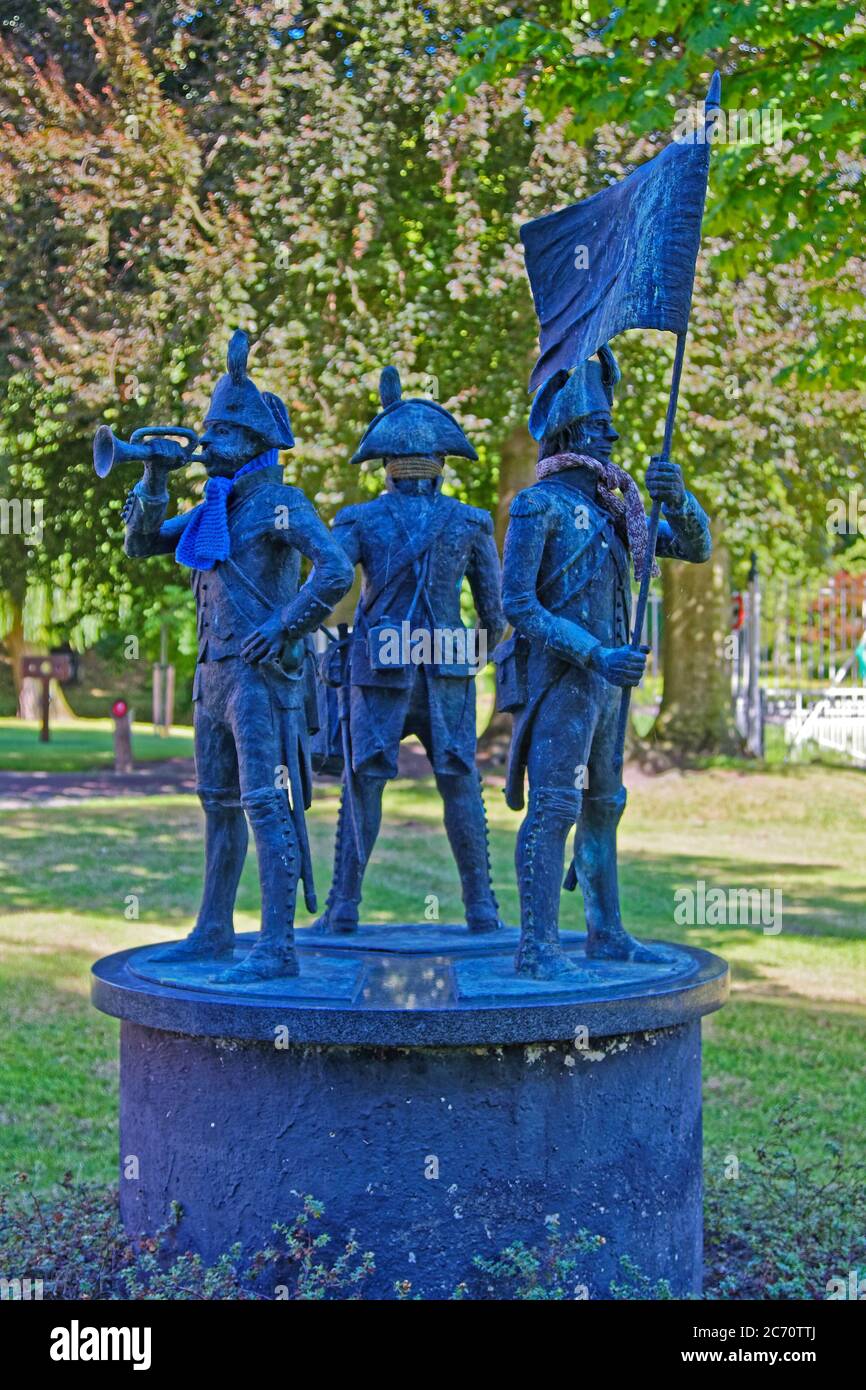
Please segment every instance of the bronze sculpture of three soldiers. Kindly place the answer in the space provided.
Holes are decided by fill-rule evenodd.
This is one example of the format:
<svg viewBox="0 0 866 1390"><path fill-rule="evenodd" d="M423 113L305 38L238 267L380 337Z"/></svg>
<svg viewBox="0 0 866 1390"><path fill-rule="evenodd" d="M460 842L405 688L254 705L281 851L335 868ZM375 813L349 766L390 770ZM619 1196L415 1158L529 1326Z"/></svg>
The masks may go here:
<svg viewBox="0 0 866 1390"><path fill-rule="evenodd" d="M323 658L339 685L335 751L344 771L332 886L315 928L335 934L357 931L364 872L378 833L384 784L396 775L400 739L417 734L428 754L443 803L446 830L458 868L469 931L482 934L502 929L491 878L483 797L475 760L475 676L510 621L514 632L495 654L499 705L515 715L506 793L509 807L521 809L528 776L528 808L517 839L516 866L521 904L521 939L515 968L528 979L567 977L576 967L560 945L558 915L566 840L575 827L574 874L584 894L589 958L646 961L656 958L622 927L616 869L616 827L626 801L614 736L619 692L640 682L647 656L629 640L630 571L651 562L644 509L632 478L611 462L613 390L620 374L610 349L549 380L536 395L529 426L540 447L536 482L513 499L501 581L490 516L441 492L444 459L478 457L455 418L433 401L403 398L396 370L386 367L380 382L381 407L351 461L383 463L386 487L379 497L338 512L329 531L304 493L284 482L277 452L294 445L287 409L275 394L259 391L247 374L248 339L237 331L196 447L209 477L202 504L167 521L167 474L194 456L165 430L124 455L144 460L144 473L124 506L126 554L136 558L172 552L193 574L199 644L193 696L197 785L205 816L205 881L196 927L165 958L214 960L215 978L235 983L297 974L293 927L297 886L303 883L308 909L316 910L304 813L312 794L310 734L318 725L313 635L362 571L362 587L353 627ZM658 555L700 563L711 552L707 519L670 460L651 461L646 489L663 512ZM251 952L235 965L232 911L247 847L247 822L255 835L261 892L261 931ZM479 622L467 633L460 616L460 590L467 578ZM301 585L302 557L313 566Z"/></svg>

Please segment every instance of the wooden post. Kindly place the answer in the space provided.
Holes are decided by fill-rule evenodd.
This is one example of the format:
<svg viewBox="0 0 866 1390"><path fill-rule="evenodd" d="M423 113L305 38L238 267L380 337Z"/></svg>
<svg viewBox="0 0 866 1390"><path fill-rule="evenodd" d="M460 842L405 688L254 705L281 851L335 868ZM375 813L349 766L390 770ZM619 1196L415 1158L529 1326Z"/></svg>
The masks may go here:
<svg viewBox="0 0 866 1390"><path fill-rule="evenodd" d="M50 741L50 683L53 678L61 682L72 678L73 670L70 655L64 652L45 655L26 654L21 658L20 675L21 680L34 679L40 681L40 708L41 722L39 741L44 742Z"/></svg>
<svg viewBox="0 0 866 1390"><path fill-rule="evenodd" d="M761 651L761 601L760 584L756 554L752 551L749 578L750 610L750 634L748 705L748 747L755 756L763 757L763 728L760 681Z"/></svg>
<svg viewBox="0 0 866 1390"><path fill-rule="evenodd" d="M164 736L169 737L173 724L173 720L175 693L175 666L169 663L165 670L164 715Z"/></svg>
<svg viewBox="0 0 866 1390"><path fill-rule="evenodd" d="M133 770L131 739L131 722L129 710L125 701L117 700L112 707L112 714L114 724L115 772L121 774L130 774Z"/></svg>
<svg viewBox="0 0 866 1390"><path fill-rule="evenodd" d="M39 736L39 741L44 742L50 741L50 728L49 724L50 714L50 689L51 673L49 669L49 673L40 673L41 691L41 726Z"/></svg>
<svg viewBox="0 0 866 1390"><path fill-rule="evenodd" d="M175 677L174 667L169 664L168 657L169 625L165 622L161 625L160 640L160 653L159 662L153 666L153 719L154 733L162 737L168 737L173 721Z"/></svg>
<svg viewBox="0 0 866 1390"><path fill-rule="evenodd" d="M152 669L152 721L154 736L160 733L162 702L162 672L159 663L154 663Z"/></svg>

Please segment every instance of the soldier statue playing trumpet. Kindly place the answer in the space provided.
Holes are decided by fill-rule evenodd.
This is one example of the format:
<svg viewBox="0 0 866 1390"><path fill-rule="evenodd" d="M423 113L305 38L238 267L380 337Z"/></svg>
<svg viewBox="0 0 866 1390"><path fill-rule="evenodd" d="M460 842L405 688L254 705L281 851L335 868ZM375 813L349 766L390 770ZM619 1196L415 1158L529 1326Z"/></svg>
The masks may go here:
<svg viewBox="0 0 866 1390"><path fill-rule="evenodd" d="M262 901L260 937L245 958L218 976L228 982L298 974L292 931L298 878L304 882L309 910L316 909L304 817L311 787L305 702L306 639L352 584L353 567L305 495L283 482L277 451L294 446L287 409L275 394L259 391L247 374L248 337L238 330L228 346L227 373L216 386L200 440L190 431L171 428L139 430L127 446L102 427L93 445L96 470L104 477L115 460L144 459L144 472L124 505L126 555L137 558L170 553L191 569L197 608L198 652L193 694L197 788L205 813L205 869L203 897L193 933L165 953L165 959L232 959L234 947L233 907L248 844L247 819L255 835ZM203 461L208 475L204 503L167 521L168 473L194 459ZM307 581L299 587L301 556L314 566Z"/></svg>

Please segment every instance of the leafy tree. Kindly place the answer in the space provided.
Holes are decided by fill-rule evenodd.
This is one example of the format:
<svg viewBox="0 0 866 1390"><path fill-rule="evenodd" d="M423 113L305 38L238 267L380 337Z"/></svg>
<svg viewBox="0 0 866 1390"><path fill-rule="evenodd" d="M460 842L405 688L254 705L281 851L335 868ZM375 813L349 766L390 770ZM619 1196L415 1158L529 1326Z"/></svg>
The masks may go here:
<svg viewBox="0 0 866 1390"><path fill-rule="evenodd" d="M568 110L572 137L585 143L609 125L655 140L669 130L676 107L702 99L713 67L722 70L724 122L716 149L706 230L721 240L715 250L719 268L734 276L768 264L802 263L814 312L814 336L803 341L800 380L827 379L856 387L864 352L863 273L860 229L864 218L864 105L866 61L866 19L859 4L827 4L820 0L757 0L753 4L726 5L714 0L633 0L616 8L607 0L564 1L522 7L521 15L471 32L463 46L468 61L450 96L455 110L483 85L520 77L527 85L527 101L546 121ZM739 112L765 116L761 139L754 139L756 123L734 119ZM765 118L776 113L779 126Z"/></svg>
<svg viewBox="0 0 866 1390"><path fill-rule="evenodd" d="M488 89L522 80L528 108L543 122L568 118L567 132L603 157L608 177L619 177L654 153L682 116L676 105L702 98L713 67L722 69L725 110L768 108L781 114L779 146L733 139L714 148L705 232L674 451L717 523L714 564L694 570L665 565L665 693L657 734L688 748L709 749L732 746L726 650L730 554L742 572L746 551L756 546L765 562L794 570L825 564L837 539L827 530L827 502L855 477L863 445L862 398L857 388L863 345L863 269L857 227L862 218L864 25L858 7L774 0L747 6L655 0L618 7L595 3L527 5L520 16L473 32L462 47L467 61L447 100L451 110L466 110ZM667 383L658 335L642 335L639 344L622 343L629 384L619 412L627 439L659 438Z"/></svg>
<svg viewBox="0 0 866 1390"><path fill-rule="evenodd" d="M0 329L6 366L0 379L0 482L7 497L41 500L45 517L41 543L31 548L23 535L5 535L0 550L0 586L6 597L6 638L14 659L22 650L28 609L33 633L93 638L100 620L124 621L166 579L168 564L131 574L117 543L120 498L116 486L99 485L89 464L92 433L100 418L127 430L152 419L175 420L184 409L184 394L215 318L225 318L240 293L251 239L234 210L223 212L202 185L201 148L176 107L161 94L158 77L136 45L129 17L98 5L99 23L84 18L90 62L87 86L80 40L67 52L60 28L54 52L38 32L35 53L23 51L18 30L0 46L0 78L6 110L0 156L6 203L0 238L5 277Z"/></svg>
<svg viewBox="0 0 866 1390"><path fill-rule="evenodd" d="M45 499L45 540L30 551L11 536L0 545L0 591L6 595L7 627L22 641L25 610L33 629L88 640L106 623L134 624L175 571L171 559L131 568L117 545L122 480L96 481L89 464L92 431L104 419L124 435L145 422L197 424L222 365L228 332L240 323L261 341L252 361L257 380L287 398L299 443L286 468L327 513L379 483L345 462L374 408L378 369L393 359L416 392L436 382L439 398L456 410L480 449L480 464L449 473L448 486L496 514L501 535L513 490L531 480L534 450L525 427L536 327L517 234L523 221L590 193L650 154L668 132L673 108L632 126L630 105L594 83L578 104L584 126L546 80L552 66L529 54L496 66L512 8L504 3L439 4L325 3L296 16L280 0L184 8L69 0L48 11L28 0L0 47L0 166L7 191L0 245L6 267L0 338L0 494ZM827 331L852 331L850 308L816 292L807 265L752 254L731 279L721 275L745 241L720 223L702 267L676 451L721 526L716 595L725 593L727 548L736 564L759 534L783 560L818 563L829 539L816 522L804 557L799 512L818 518L842 449L853 468L859 445L854 392L811 357L814 394L806 405L793 380L807 346ZM668 384L660 343L624 342L626 381L618 416L626 460L639 476L658 440ZM713 652L714 635L700 630L691 603L680 628L670 619L669 687L674 688L678 651ZM489 35L479 83L458 52L468 29ZM181 506L198 497L202 473L193 466L173 481ZM564 6L537 5L525 11L534 24L569 24ZM586 34L584 70L602 71L605 37ZM689 737L704 742L723 737L713 717Z"/></svg>
<svg viewBox="0 0 866 1390"><path fill-rule="evenodd" d="M368 0L347 16L331 5L296 27L281 4L213 9L177 27L141 6L70 3L7 37L0 59L0 78L8 114L0 154L10 193L2 234L11 288L0 321L11 367L0 379L7 486L45 498L54 529L26 566L28 584L61 587L69 622L118 619L165 580L171 562L134 572L119 557L116 484L95 482L89 462L91 431L102 418L124 432L149 420L199 420L222 361L228 330L240 323L261 339L257 377L287 398L302 445L287 467L327 511L370 486L344 463L375 406L375 386L381 364L396 359L412 390L433 382L480 443L482 465L453 476L450 484L483 506L495 503L499 458L518 430L525 459L530 445L522 425L535 326L516 248L518 223L552 198L570 195L585 163L582 151L565 147L554 126L537 140L516 89L473 115L443 122L430 114L457 71L460 6L442 6L436 15L402 3L389 18ZM24 568L9 546L0 578L20 617ZM183 501L195 497L202 477L192 470L175 484ZM470 21L503 17L506 6L475 6Z"/></svg>

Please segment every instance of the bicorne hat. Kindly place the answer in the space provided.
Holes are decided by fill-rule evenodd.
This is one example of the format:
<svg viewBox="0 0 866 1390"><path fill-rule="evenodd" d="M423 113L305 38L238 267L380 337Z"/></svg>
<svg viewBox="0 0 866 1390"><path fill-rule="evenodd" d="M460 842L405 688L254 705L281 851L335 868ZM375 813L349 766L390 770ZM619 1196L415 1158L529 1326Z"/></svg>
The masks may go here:
<svg viewBox="0 0 866 1390"><path fill-rule="evenodd" d="M439 404L423 398L403 398L399 374L394 366L387 366L380 375L379 392L382 408L367 428L350 462L356 465L370 458L383 459L411 456L461 456L474 461L478 456L454 417Z"/></svg>
<svg viewBox="0 0 866 1390"><path fill-rule="evenodd" d="M246 373L249 343L246 333L236 329L230 341L227 354L227 372L217 384L204 423L206 427L215 423L231 423L241 425L256 433L269 448L288 449L295 445L287 410L282 401L270 392L262 394Z"/></svg>
<svg viewBox="0 0 866 1390"><path fill-rule="evenodd" d="M529 416L529 432L536 441L554 436L578 421L598 412L609 412L613 404L614 388L620 379L621 374L612 350L606 343L598 351L597 356L584 361L570 373L561 370L554 374L536 393Z"/></svg>

